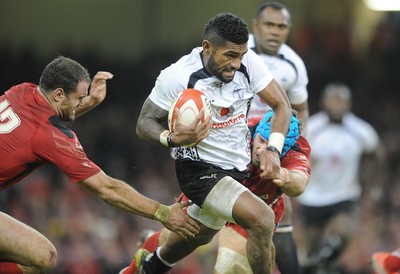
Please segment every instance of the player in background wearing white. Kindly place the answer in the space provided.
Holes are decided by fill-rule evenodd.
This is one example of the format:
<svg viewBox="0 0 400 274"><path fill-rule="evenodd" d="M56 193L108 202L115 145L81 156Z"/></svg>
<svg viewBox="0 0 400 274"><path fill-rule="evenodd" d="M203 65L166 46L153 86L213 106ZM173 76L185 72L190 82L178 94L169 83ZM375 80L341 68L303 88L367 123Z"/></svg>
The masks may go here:
<svg viewBox="0 0 400 274"><path fill-rule="evenodd" d="M144 103L137 124L137 135L143 139L169 147L173 147L177 176L182 192L195 203L188 207L188 215L198 222L200 229L198 236L186 240L176 234L171 234L164 245L160 247L149 257L140 261L146 274L167 272L176 262L190 253L199 246L210 242L215 234L228 222L238 223L250 234L247 243L247 257L254 273L267 274L272 272L274 253L272 238L274 226L274 215L272 209L240 183L247 175L247 169L250 162L250 133L247 123L247 112L254 94L258 93L274 110L268 147L261 157L262 177L276 179L281 177L280 156L292 113L286 93L274 79L267 67L254 52L247 48L248 32L246 23L238 16L228 13L223 13L217 15L208 22L203 33L202 47L198 47L161 72L151 93ZM191 125L183 125L178 116L176 120L174 133L166 130L164 124L173 101L178 93L186 88L194 88L200 90L212 101L212 121L210 116L205 122L198 124L203 111L199 114L198 121ZM184 146L192 143L199 143L193 147Z"/></svg>
<svg viewBox="0 0 400 274"><path fill-rule="evenodd" d="M339 267L337 259L347 246L357 228L357 212L361 195L369 195L369 189L364 187L359 177L360 167L364 156L370 156L369 160L373 161L373 168L369 170L362 169L363 174L368 173L369 179L376 183L380 183L383 177L384 165L384 149L380 142L378 134L371 125L354 115L351 111L351 92L348 86L341 83L330 83L324 88L321 100L322 110L309 118L307 137L313 150L311 157L311 164L313 168L307 188L303 194L297 198L300 215L303 221L302 237L309 265L303 269L304 274L318 273L318 269L332 271ZM300 263L305 265L307 261Z"/></svg>
<svg viewBox="0 0 400 274"><path fill-rule="evenodd" d="M307 89L308 81L307 71L304 63L300 56L289 46L286 43L291 27L291 16L286 6L278 2L267 2L260 5L253 20L252 26L254 35L250 35L248 46L258 54L267 65L273 75L275 80L279 82L287 94L292 107L298 112L297 116L302 124L302 135L306 132L308 118L309 114L308 105L308 93ZM292 220L292 208L290 198L285 195L285 202L286 206L284 215L279 227L273 236L273 240L276 250L276 262L281 273L284 274L296 274L300 273L300 267L298 262L297 247L292 234L293 229ZM249 117L262 116L271 108L256 95L254 98L249 111Z"/></svg>

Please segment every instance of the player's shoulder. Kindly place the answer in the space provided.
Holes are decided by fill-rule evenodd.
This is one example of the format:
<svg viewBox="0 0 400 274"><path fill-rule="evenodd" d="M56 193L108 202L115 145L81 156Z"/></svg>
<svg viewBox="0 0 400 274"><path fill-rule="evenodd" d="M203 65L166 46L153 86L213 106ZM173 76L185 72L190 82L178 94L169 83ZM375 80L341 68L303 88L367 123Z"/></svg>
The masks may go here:
<svg viewBox="0 0 400 274"><path fill-rule="evenodd" d="M249 49L253 48L255 47L255 43L254 34L250 33L249 32L249 37L248 42L247 44Z"/></svg>
<svg viewBox="0 0 400 274"><path fill-rule="evenodd" d="M308 129L311 125L311 127L318 126L322 124L326 124L329 123L329 118L328 116L325 112L321 111L310 116L307 124Z"/></svg>
<svg viewBox="0 0 400 274"><path fill-rule="evenodd" d="M308 154L309 156L311 149L311 147L308 141L305 137L300 135L296 142L296 143L301 151L302 151Z"/></svg>
<svg viewBox="0 0 400 274"><path fill-rule="evenodd" d="M279 50L279 54L283 55L285 59L286 59L292 62L297 65L304 65L304 61L303 60L297 52L291 47L285 43L283 44L282 44Z"/></svg>
<svg viewBox="0 0 400 274"><path fill-rule="evenodd" d="M351 112L349 112L345 114L343 119L345 123L356 124L366 124L371 125L366 121L364 120L360 117Z"/></svg>
<svg viewBox="0 0 400 274"><path fill-rule="evenodd" d="M285 156L281 158L281 162L282 166L288 168L292 169L292 168L296 169L300 167L300 166L304 167L307 169L311 168L310 167L310 160L311 148L308 142L304 137L300 136L299 136L298 140L297 140L295 145L291 148Z"/></svg>
<svg viewBox="0 0 400 274"><path fill-rule="evenodd" d="M197 48L193 48L191 52L180 57L178 60L162 70L162 73L174 72L178 70L192 69L202 65L201 60L201 52L202 48L200 47L195 47Z"/></svg>
<svg viewBox="0 0 400 274"><path fill-rule="evenodd" d="M372 132L376 132L376 131L372 125L373 124L371 124L365 120L357 116L354 113L350 112L343 117L343 122L346 128L349 128L354 131L370 133Z"/></svg>
<svg viewBox="0 0 400 274"><path fill-rule="evenodd" d="M164 88L172 83L186 83L188 77L194 72L202 68L202 63L200 53L202 48L194 48L191 52L179 58L177 61L162 69L158 77L157 78L157 82L161 84Z"/></svg>

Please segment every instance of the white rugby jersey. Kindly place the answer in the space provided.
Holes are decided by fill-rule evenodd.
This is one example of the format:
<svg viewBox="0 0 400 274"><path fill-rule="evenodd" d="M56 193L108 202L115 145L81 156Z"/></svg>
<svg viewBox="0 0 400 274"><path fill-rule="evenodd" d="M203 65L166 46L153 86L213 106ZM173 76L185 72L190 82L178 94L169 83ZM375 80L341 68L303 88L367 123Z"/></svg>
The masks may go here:
<svg viewBox="0 0 400 274"><path fill-rule="evenodd" d="M278 51L278 56L273 56L257 52L269 69L277 82L281 85L286 92L291 104L300 104L306 102L308 98L308 93L307 89L308 81L308 77L305 65L300 56L290 47L286 44L282 44ZM251 105L249 117L264 116L270 107L262 101L260 97L256 95ZM249 48L255 50L254 35L250 34L248 45Z"/></svg>
<svg viewBox="0 0 400 274"><path fill-rule="evenodd" d="M359 171L360 161L363 153L370 153L377 149L379 139L378 135L371 125L362 120L351 113L347 113L343 118L343 124L336 124L330 123L327 114L322 111L310 117L308 125L307 138L312 148L311 158L312 170L307 187L304 193L297 198L298 203L309 206L326 206L346 200L357 200L361 194L361 186L359 182Z"/></svg>
<svg viewBox="0 0 400 274"><path fill-rule="evenodd" d="M210 135L197 145L192 147L183 147L173 148L174 157L178 159L189 159L195 161L204 161L226 169L231 169L235 168L241 171L245 170L250 162L250 134L247 124L247 115L250 103L254 95L262 90L271 82L273 78L267 67L253 51L249 50L243 57L241 68L237 70L233 79L230 83L224 83L207 72L203 65L201 56L202 48L198 47L193 49L191 53L184 56L175 63L162 70L156 81L155 86L149 96L150 100L168 112L178 93L184 89L193 88L200 90L210 99L212 107L212 119L213 123Z"/></svg>

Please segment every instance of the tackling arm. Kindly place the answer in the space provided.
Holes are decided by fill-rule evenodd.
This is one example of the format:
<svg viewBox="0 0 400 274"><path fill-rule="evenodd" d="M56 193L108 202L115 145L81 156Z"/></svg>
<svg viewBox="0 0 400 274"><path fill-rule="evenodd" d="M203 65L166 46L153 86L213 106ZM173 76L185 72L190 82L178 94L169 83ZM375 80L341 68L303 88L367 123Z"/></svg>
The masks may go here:
<svg viewBox="0 0 400 274"><path fill-rule="evenodd" d="M306 187L308 183L309 176L308 176L302 172L297 170L290 170L285 168L281 168L280 173L280 178L278 179L274 179L273 181L276 185L282 189L285 194L289 196L294 197L298 196L304 192Z"/></svg>
<svg viewBox="0 0 400 274"><path fill-rule="evenodd" d="M183 210L184 207L188 206L188 203L178 203L171 206L166 206L146 197L138 192L126 183L120 180L112 178L104 173L102 170L100 172L78 183L79 186L92 193L98 196L109 204L124 211L148 218L158 220L167 228L177 233L185 238L195 236L198 232L199 228L197 224L187 216Z"/></svg>

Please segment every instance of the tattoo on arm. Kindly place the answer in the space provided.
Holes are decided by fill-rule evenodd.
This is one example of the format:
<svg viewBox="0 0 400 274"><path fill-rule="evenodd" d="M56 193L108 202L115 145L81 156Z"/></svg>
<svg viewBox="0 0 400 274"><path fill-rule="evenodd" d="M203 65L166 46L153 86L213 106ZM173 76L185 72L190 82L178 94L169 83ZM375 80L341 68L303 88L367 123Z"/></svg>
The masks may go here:
<svg viewBox="0 0 400 274"><path fill-rule="evenodd" d="M136 133L139 138L156 143L159 143L159 137L162 132L167 128L168 111L161 108L155 104L148 98L147 98L142 108L136 127Z"/></svg>

